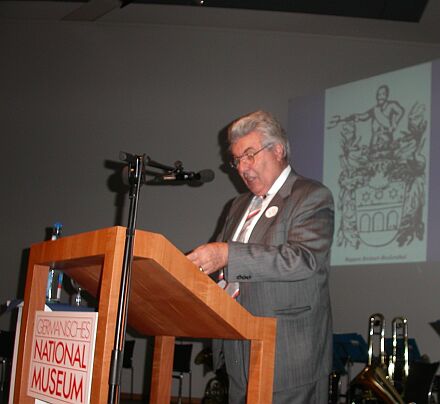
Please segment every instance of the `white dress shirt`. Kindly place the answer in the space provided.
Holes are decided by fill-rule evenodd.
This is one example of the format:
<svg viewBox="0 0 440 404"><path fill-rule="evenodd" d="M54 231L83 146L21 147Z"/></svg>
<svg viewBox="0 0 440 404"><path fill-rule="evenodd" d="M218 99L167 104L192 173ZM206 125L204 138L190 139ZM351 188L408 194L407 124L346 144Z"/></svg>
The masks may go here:
<svg viewBox="0 0 440 404"><path fill-rule="evenodd" d="M260 212L252 218L252 221L248 227L246 233L244 237L244 242L248 242L250 236L256 224L270 203L273 198L279 190L282 187L291 171L291 167L289 164L281 173L275 181L271 187L268 192L263 198L263 201ZM233 236L232 241L236 241L243 227L250 212L251 207L253 202L255 198L260 198L256 194L251 201L243 216L237 229Z"/></svg>

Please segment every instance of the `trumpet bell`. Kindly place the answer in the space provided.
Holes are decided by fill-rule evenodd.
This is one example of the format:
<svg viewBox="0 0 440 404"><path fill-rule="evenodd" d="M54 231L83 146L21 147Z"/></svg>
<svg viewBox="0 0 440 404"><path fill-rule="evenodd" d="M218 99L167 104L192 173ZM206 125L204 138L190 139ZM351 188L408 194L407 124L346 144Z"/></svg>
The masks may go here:
<svg viewBox="0 0 440 404"><path fill-rule="evenodd" d="M359 373L351 383L351 392L350 397L352 397L351 403L361 403L374 401L375 398L386 404L405 404L400 395L388 379L385 370L378 366L367 366ZM362 396L360 397L356 394L356 390L360 390L362 392Z"/></svg>

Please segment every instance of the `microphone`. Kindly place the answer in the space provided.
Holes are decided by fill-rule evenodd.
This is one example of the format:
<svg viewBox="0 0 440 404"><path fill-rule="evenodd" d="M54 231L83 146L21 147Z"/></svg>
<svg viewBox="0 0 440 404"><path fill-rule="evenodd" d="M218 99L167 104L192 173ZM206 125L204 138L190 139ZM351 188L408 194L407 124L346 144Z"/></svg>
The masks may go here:
<svg viewBox="0 0 440 404"><path fill-rule="evenodd" d="M198 172L186 171L180 171L172 172L156 177L157 180L168 181L183 181L203 183L209 182L213 181L215 176L214 171L209 169L205 169Z"/></svg>

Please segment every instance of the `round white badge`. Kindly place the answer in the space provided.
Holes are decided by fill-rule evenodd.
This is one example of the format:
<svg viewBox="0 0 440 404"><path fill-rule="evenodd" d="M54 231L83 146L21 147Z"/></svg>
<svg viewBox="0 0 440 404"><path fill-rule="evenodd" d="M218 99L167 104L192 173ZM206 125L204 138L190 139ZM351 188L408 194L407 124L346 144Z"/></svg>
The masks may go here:
<svg viewBox="0 0 440 404"><path fill-rule="evenodd" d="M275 216L276 215L278 211L278 207L276 206L272 206L266 210L265 215L267 218L271 218Z"/></svg>

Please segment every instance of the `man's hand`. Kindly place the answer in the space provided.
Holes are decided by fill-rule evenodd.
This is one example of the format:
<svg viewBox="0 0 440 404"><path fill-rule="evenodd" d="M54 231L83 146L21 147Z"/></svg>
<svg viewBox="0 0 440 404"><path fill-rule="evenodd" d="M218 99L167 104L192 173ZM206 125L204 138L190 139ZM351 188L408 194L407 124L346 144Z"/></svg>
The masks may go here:
<svg viewBox="0 0 440 404"><path fill-rule="evenodd" d="M198 247L186 256L190 260L201 269L204 273L209 274L213 273L226 266L228 261L228 244L223 242L214 242L212 243L204 244Z"/></svg>

